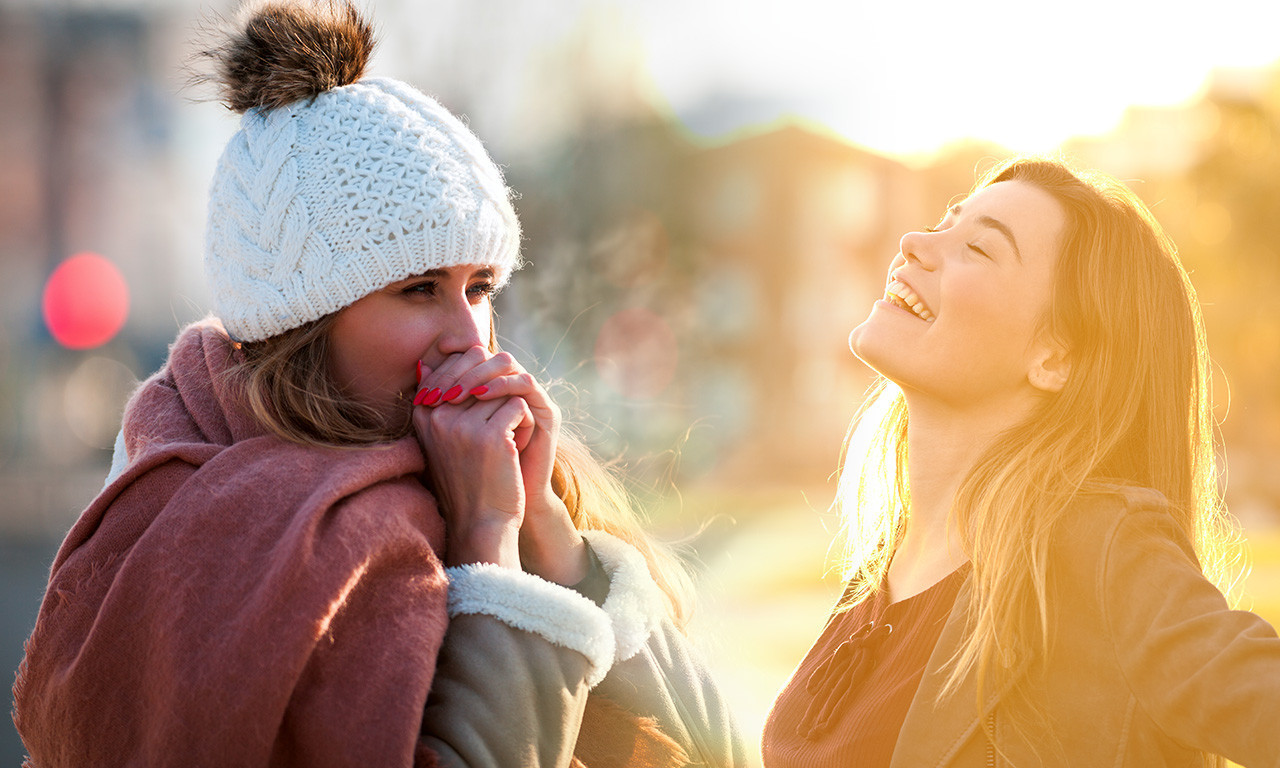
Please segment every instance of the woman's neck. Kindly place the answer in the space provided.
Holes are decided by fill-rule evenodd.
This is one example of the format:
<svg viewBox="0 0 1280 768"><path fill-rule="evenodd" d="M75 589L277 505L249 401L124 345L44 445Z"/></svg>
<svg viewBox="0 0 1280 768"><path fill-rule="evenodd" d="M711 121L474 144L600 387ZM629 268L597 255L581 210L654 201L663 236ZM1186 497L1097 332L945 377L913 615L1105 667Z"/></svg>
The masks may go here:
<svg viewBox="0 0 1280 768"><path fill-rule="evenodd" d="M894 600L903 599L931 585L967 560L958 532L950 523L950 514L961 485L981 456L998 435L1027 416L1031 406L1013 407L1007 402L996 408L957 408L913 397L908 392L907 475L910 491L910 509L905 530L889 572L890 588Z"/></svg>

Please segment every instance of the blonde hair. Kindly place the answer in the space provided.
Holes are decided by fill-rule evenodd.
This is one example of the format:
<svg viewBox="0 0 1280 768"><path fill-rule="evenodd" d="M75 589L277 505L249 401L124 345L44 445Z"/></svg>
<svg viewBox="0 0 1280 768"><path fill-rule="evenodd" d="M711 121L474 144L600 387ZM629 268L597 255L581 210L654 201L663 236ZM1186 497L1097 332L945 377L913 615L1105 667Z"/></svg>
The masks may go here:
<svg viewBox="0 0 1280 768"><path fill-rule="evenodd" d="M971 671L982 687L1010 670L1023 654L1047 655L1046 569L1051 536L1073 498L1124 484L1157 489L1169 500L1168 514L1193 545L1205 575L1226 590L1239 539L1225 512L1217 485L1207 346L1197 296L1169 238L1137 196L1114 179L1096 173L1075 173L1059 160L1017 157L992 169L973 190L1011 179L1030 183L1052 195L1067 212L1051 302L1041 330L1068 347L1072 372L1061 393L1046 397L1028 419L1003 433L985 452L960 485L951 515L971 563L973 589L967 611L970 631L952 662L943 694L951 693ZM846 606L860 602L880 586L905 528L911 502L906 470L908 412L900 389L881 379L846 439L836 506L842 520L843 566L853 585Z"/></svg>
<svg viewBox="0 0 1280 768"><path fill-rule="evenodd" d="M239 345L230 375L240 377L251 412L269 431L286 440L305 445L345 448L365 447L406 437L412 428L408 407L403 420L389 425L378 410L345 394L333 379L329 366L329 333L337 312L265 340ZM552 479L553 491L563 500L578 530L604 530L635 546L646 559L653 577L665 595L671 619L681 628L688 624L692 601L692 582L682 562L670 548L654 540L644 529L633 499L617 475L599 461L570 425L564 424L558 439ZM495 333L491 332L489 350L499 350Z"/></svg>
<svg viewBox="0 0 1280 768"><path fill-rule="evenodd" d="M329 334L338 313L333 313L264 340L241 344L232 374L242 378L249 407L256 418L271 432L282 438L299 444L344 447L395 440L409 433L410 423L408 415L401 424L388 425L378 410L345 394L332 377L329 368Z"/></svg>

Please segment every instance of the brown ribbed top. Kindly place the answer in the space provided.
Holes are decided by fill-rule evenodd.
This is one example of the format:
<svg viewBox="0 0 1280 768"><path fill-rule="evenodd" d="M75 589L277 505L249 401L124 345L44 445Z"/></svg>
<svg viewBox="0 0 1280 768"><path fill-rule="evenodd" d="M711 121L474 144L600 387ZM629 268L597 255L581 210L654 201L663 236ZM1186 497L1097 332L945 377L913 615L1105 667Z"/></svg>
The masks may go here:
<svg viewBox="0 0 1280 768"><path fill-rule="evenodd" d="M881 768L889 765L900 729L969 566L965 565L921 593L890 605L885 589L846 612L833 614L825 628L778 697L766 721L762 742L765 768Z"/></svg>

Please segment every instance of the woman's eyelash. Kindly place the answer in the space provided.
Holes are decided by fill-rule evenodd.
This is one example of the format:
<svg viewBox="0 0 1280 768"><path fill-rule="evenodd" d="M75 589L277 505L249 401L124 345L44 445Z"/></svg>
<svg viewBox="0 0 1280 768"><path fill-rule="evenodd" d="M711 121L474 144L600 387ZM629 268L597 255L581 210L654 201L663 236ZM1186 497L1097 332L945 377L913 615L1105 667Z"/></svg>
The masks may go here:
<svg viewBox="0 0 1280 768"><path fill-rule="evenodd" d="M401 293L408 295L419 295L434 296L438 289L438 283L434 279L410 284L401 288ZM478 297L482 296L493 297L498 291L498 287L492 282L486 281L469 285L466 290L469 295Z"/></svg>
<svg viewBox="0 0 1280 768"><path fill-rule="evenodd" d="M968 247L983 257L988 259L992 258L983 249L973 244L967 244ZM925 233L934 233L940 231L940 226L924 226L921 231Z"/></svg>
<svg viewBox="0 0 1280 768"><path fill-rule="evenodd" d="M436 281L424 281L415 283L405 286L402 290L403 293L411 293L422 292L430 294L435 292L436 286Z"/></svg>

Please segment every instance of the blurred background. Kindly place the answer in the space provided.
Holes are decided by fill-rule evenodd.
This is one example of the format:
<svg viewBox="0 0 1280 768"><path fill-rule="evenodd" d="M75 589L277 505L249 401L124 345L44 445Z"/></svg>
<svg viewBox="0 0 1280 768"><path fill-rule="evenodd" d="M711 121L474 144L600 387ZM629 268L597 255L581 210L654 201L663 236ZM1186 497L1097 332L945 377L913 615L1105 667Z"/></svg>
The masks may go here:
<svg viewBox="0 0 1280 768"><path fill-rule="evenodd" d="M1280 9L1271 0L1218 0L1210 10L1111 0L1051 4L680 0L368 0L382 39L371 72L410 81L468 119L518 190L528 266L498 299L503 346L565 385L556 390L590 440L626 470L662 536L686 541L697 561L705 605L693 628L736 706L753 755L769 703L818 632L840 586L826 559L834 522L828 513L840 441L871 376L847 350L846 337L880 294L901 233L929 224L991 164L1015 152L1057 151L1130 182L1178 243L1205 306L1232 510L1245 528L1255 565L1245 585L1247 605L1280 622L1280 386L1280 328L1274 296L1280 285ZM13 674L58 542L103 482L124 402L135 384L160 366L178 329L210 308L200 267L206 184L236 116L183 82L197 22L233 11L233 3L186 0L0 0L0 667ZM18 764L22 747L8 721L0 725L0 763Z"/></svg>

